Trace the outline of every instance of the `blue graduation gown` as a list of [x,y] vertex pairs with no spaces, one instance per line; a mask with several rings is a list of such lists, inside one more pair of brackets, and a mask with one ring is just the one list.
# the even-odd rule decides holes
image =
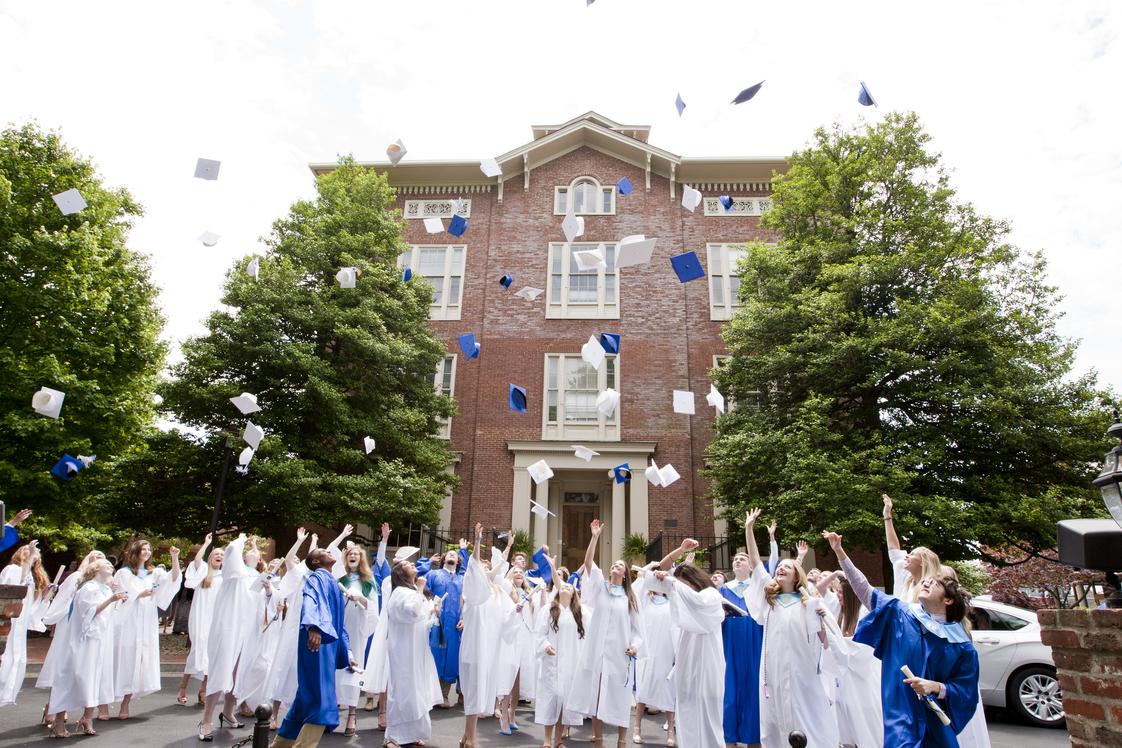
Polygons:
[[760,743],[759,676],[763,639],[763,628],[749,616],[743,598],[738,596],[729,585],[736,585],[735,581],[718,588],[725,601],[745,612],[743,616],[727,614],[722,624],[722,633],[725,661],[725,678],[723,724],[725,742],[730,744],[739,743],[748,745]]
[[0,540],[0,551],[6,550],[16,544],[19,539],[18,531],[12,526],[5,524],[3,527],[3,536]]
[[[873,607],[858,625],[853,640],[873,647],[875,656],[883,662],[881,683],[884,723],[884,744],[893,748],[958,748],[957,736],[975,714],[978,698],[978,654],[960,623],[942,624],[927,614],[919,604],[909,604],[873,589]],[[937,703],[951,719],[951,727],[945,726],[904,681],[904,676],[900,669],[905,664],[919,677],[946,684],[946,699]]]
[[[343,622],[345,601],[341,588],[328,569],[320,568],[307,576],[304,584],[297,655],[297,673],[298,685],[296,696],[290,709],[278,730],[278,735],[294,741],[304,723],[325,725],[328,732],[338,727],[338,703],[336,698],[335,679],[336,670],[348,667],[349,641]],[[315,653],[308,650],[308,633],[311,628],[317,629],[322,637],[319,651]]]
[[461,601],[464,575],[460,572],[451,573],[441,568],[430,570],[426,576],[427,588],[436,598],[447,594],[442,605],[438,626],[434,626],[430,631],[430,647],[436,666],[438,676],[441,681],[452,683],[458,681],[460,644],[462,633],[456,629],[461,613]]

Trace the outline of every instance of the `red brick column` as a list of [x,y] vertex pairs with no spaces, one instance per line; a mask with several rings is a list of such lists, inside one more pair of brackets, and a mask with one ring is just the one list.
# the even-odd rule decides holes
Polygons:
[[1039,611],[1038,616],[1042,629],[1042,641],[1052,649],[1063,694],[1063,703],[1067,718],[1067,725],[1073,748],[1108,746],[1122,746],[1122,610],[1102,610],[1073,609]]

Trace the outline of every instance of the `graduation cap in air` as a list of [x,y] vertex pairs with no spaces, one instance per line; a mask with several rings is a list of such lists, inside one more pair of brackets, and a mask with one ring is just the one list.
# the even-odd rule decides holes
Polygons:
[[682,283],[704,277],[705,273],[698,256],[694,250],[677,255],[671,256],[670,261],[675,272]]
[[618,405],[620,400],[620,394],[611,388],[609,388],[599,393],[596,403],[597,410],[606,417],[610,418]]
[[649,483],[657,487],[667,487],[680,478],[679,474],[672,465],[668,464],[659,468],[652,458],[651,464],[645,469],[645,475]]
[[716,408],[717,412],[722,415],[725,411],[725,400],[722,394],[717,389],[712,383],[710,391],[706,397],[707,404]]
[[512,274],[507,273],[502,276],[499,280],[500,284],[506,289],[509,289],[512,284],[514,279]]
[[243,449],[239,455],[238,462],[239,466],[245,466],[250,463],[255,453],[255,448],[247,446]]
[[217,180],[221,161],[203,158],[198,158],[197,161],[194,177],[210,181]]
[[447,228],[447,232],[452,235],[458,237],[462,236],[467,229],[468,225],[467,219],[457,213],[451,219]]
[[[532,560],[536,565],[536,569],[528,572],[527,576],[533,575],[538,577],[547,584],[551,584],[553,580],[552,573],[545,548],[541,546],[532,556]],[[531,499],[532,506],[531,510],[544,520],[549,516],[557,516],[545,507]]]
[[682,207],[693,213],[702,200],[702,193],[688,185],[682,185],[683,190],[681,203]]
[[584,218],[576,216],[571,208],[563,220],[561,226],[568,242],[572,242],[578,237],[583,235],[585,229]]
[[404,266],[402,273],[402,282],[407,283],[413,278],[413,272],[410,266]]
[[684,101],[679,93],[676,97],[675,104],[679,116],[681,116],[686,106]]
[[67,481],[71,480],[83,469],[84,465],[76,458],[64,453],[58,462],[50,469],[50,473],[56,477]]
[[386,150],[387,156],[392,165],[396,166],[400,162],[407,152],[402,140],[398,139],[397,141],[389,145]]
[[420,552],[420,548],[411,546],[403,546],[398,548],[393,559],[393,563],[397,563],[407,561]]
[[474,333],[466,333],[461,335],[457,338],[460,348],[466,358],[471,359],[478,358],[480,352],[481,344],[477,341]]
[[620,335],[612,333],[601,333],[599,337],[599,342],[605,353],[615,355],[619,353],[620,347]]
[[581,250],[573,252],[573,257],[579,271],[590,271],[607,268],[607,264],[605,258],[605,246],[602,242],[595,250]]
[[605,351],[595,337],[590,336],[585,344],[581,348],[581,358],[594,369],[599,370],[603,363],[605,358]]
[[53,200],[63,215],[69,215],[79,212],[89,206],[81,194],[75,187],[52,196]]
[[[531,499],[531,512],[538,516],[543,520],[547,520],[549,516],[556,516],[556,514],[552,512],[545,506]],[[548,564],[546,564],[547,568],[542,574],[542,578],[551,577],[548,571]],[[537,559],[537,553],[534,556],[535,562]]]
[[694,395],[691,391],[673,390],[673,409],[675,413],[695,415],[695,400]]
[[366,436],[363,440],[364,450],[366,454],[370,454],[375,449],[376,443],[372,437]]
[[731,103],[734,104],[740,104],[748,101],[754,97],[759,91],[763,85],[764,81],[758,83],[743,90],[739,93],[737,95]]
[[490,177],[502,176],[501,168],[495,158],[485,158],[480,161],[480,167],[485,176]]
[[423,223],[428,234],[442,233],[445,229],[443,222],[439,217],[428,217],[423,219]]
[[657,239],[646,239],[645,235],[630,235],[622,238],[617,245],[617,255],[615,264],[617,269],[649,263]]
[[215,247],[221,236],[211,231],[206,231],[199,235],[198,239],[205,247]]
[[733,198],[728,195],[721,195],[718,199],[724,210],[727,212],[731,210],[733,206]]
[[528,286],[520,289],[514,295],[529,301],[534,301],[545,291],[542,289]]
[[599,453],[582,445],[570,445],[574,451],[576,457],[590,463],[592,457],[600,455]]
[[858,99],[858,103],[864,106],[877,106],[877,103],[868,88],[865,82],[861,81]]
[[238,396],[230,398],[230,400],[244,416],[254,412],[260,411],[261,409],[257,402],[257,398],[255,394],[244,392]]
[[536,462],[528,466],[527,470],[530,476],[534,481],[535,484],[540,484],[550,479],[554,474],[552,470],[544,459]]
[[254,257],[247,266],[246,271],[248,275],[252,277],[255,281],[258,279],[260,267],[259,257]]
[[633,187],[632,183],[628,177],[624,176],[617,183],[617,189],[619,194],[625,196],[629,194],[633,191]]
[[33,395],[31,404],[33,409],[40,414],[52,418],[58,418],[65,398],[65,393],[45,386]]
[[336,274],[335,278],[341,288],[346,289],[355,288],[357,276],[357,267],[350,266],[341,268]]
[[513,384],[509,384],[508,401],[510,409],[523,413],[527,413],[527,390],[523,387]]
[[250,421],[247,421],[246,426],[243,432],[243,440],[255,450],[259,448],[260,443],[264,436],[264,431],[261,427],[254,424]]
[[623,463],[623,464],[613,467],[612,471],[614,479],[617,484],[625,483],[631,481],[631,471],[628,463]]

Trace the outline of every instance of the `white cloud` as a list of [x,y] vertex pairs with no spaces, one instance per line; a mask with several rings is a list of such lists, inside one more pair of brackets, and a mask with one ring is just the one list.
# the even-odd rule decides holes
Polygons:
[[[130,242],[151,256],[172,340],[199,333],[206,313],[217,306],[223,277],[235,258],[252,251],[291,202],[314,192],[307,164],[352,151],[359,159],[382,159],[387,143],[404,138],[411,158],[475,158],[502,153],[529,139],[529,125],[563,121],[591,108],[626,124],[650,124],[653,144],[690,156],[782,156],[805,143],[815,127],[836,120],[851,124],[891,109],[916,109],[941,151],[962,197],[1013,225],[1013,240],[1025,249],[1043,248],[1051,264],[1051,278],[1066,296],[1061,332],[1083,339],[1076,365],[1100,370],[1103,382],[1122,387],[1122,366],[1107,306],[1116,298],[1118,253],[1110,241],[1122,235],[1122,146],[1118,137],[1122,12],[1111,3],[1055,2],[1046,13],[1028,13],[1020,2],[944,3],[938,10],[887,2],[794,7],[789,4],[645,2],[623,0],[462,3],[258,2],[212,3],[0,3],[1,124],[34,118],[95,159],[108,182],[127,186],[147,209]],[[223,160],[218,183],[190,178],[198,156]],[[858,80],[866,80],[882,109],[869,111],[855,104]],[[727,104],[739,89],[766,79],[760,95],[740,107]],[[223,235],[216,248],[204,248],[194,239],[206,229]],[[672,105],[679,90],[689,106],[680,120]]]

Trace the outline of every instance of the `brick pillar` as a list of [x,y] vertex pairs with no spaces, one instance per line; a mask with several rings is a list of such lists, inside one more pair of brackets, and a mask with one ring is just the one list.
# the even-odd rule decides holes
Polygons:
[[1067,726],[1073,748],[1108,746],[1122,747],[1122,610],[1102,610],[1073,609],[1038,611],[1043,643],[1051,647],[1063,693],[1063,703],[1067,719]]

